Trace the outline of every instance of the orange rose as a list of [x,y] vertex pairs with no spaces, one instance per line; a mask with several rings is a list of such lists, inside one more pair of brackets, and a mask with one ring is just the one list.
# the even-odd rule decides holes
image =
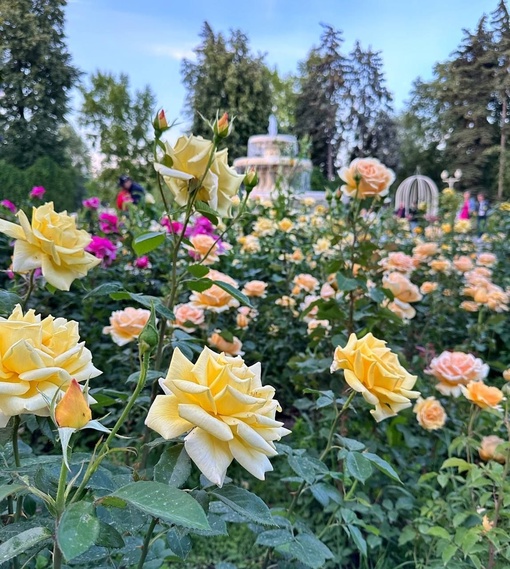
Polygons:
[[217,349],[222,352],[231,356],[243,355],[242,348],[242,343],[237,337],[233,336],[232,342],[227,341],[220,335],[219,331],[215,331],[208,339],[208,343],[213,347]]
[[352,161],[349,167],[344,167],[339,171],[340,178],[346,183],[340,188],[345,195],[353,198],[364,199],[370,197],[383,197],[387,195],[390,187],[395,178],[394,172],[385,166],[378,160],[374,158],[359,158]]
[[502,373],[503,377],[506,381],[510,381],[510,368],[508,368]]
[[389,301],[384,304],[389,310],[395,314],[400,318],[404,320],[409,320],[413,318],[416,314],[415,309],[409,304],[396,299],[390,303]]
[[482,460],[487,462],[491,460],[504,464],[506,461],[505,455],[501,453],[496,451],[498,446],[507,442],[495,435],[491,435],[482,438],[481,443],[479,450],[479,455]]
[[492,408],[496,408],[503,398],[503,392],[496,387],[485,385],[482,381],[472,381],[467,384],[467,386],[462,388],[464,394],[466,398],[483,409]]
[[430,430],[436,430],[443,427],[447,418],[445,410],[439,401],[433,397],[429,397],[425,399],[419,398],[414,406],[413,410],[416,414],[418,423],[425,429]]
[[267,283],[259,280],[252,280],[245,284],[242,291],[246,296],[251,297],[255,297],[264,298],[266,295]]
[[478,304],[476,302],[472,301],[464,301],[460,304],[460,308],[466,311],[471,312],[478,312],[479,308]]
[[202,264],[207,265],[213,264],[219,260],[219,254],[220,254],[231,249],[229,244],[222,242],[220,250],[219,244],[215,244],[216,238],[205,234],[197,234],[189,238],[191,245],[185,245],[185,248],[189,250],[190,255],[197,261],[202,261]]
[[145,309],[136,309],[132,307],[127,307],[126,309],[113,312],[110,317],[110,326],[104,327],[103,334],[110,334],[113,340],[117,345],[122,346],[136,339],[144,328],[150,316],[150,311]]

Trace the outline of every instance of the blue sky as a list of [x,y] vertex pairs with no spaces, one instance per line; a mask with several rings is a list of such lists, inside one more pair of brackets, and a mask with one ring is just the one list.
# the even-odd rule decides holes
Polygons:
[[219,0],[215,1],[195,0],[181,1],[167,0],[70,0],[67,10],[67,31],[69,47],[76,65],[86,73],[96,70],[126,72],[130,77],[134,89],[149,83],[157,95],[158,105],[165,108],[169,117],[178,117],[183,110],[185,93],[180,76],[181,58],[192,56],[192,51],[199,41],[198,35],[204,19],[208,21],[215,31],[227,31],[231,28],[240,28],[249,36],[253,50],[267,53],[266,62],[283,73],[293,72],[313,44],[317,42],[321,32],[320,22],[328,23],[344,31],[345,48],[349,50],[357,38],[364,45],[382,51],[388,87],[394,95],[396,108],[400,109],[408,96],[412,82],[418,76],[430,78],[434,62],[444,60],[457,47],[462,36],[462,28],[473,29],[482,15],[495,9],[498,0]]

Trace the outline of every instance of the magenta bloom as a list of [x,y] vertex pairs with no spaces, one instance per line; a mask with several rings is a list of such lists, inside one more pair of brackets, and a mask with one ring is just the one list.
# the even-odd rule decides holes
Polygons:
[[134,263],[135,267],[139,269],[145,269],[149,267],[150,265],[149,257],[147,256],[144,256],[137,258]]
[[119,233],[119,221],[118,217],[114,214],[106,213],[107,212],[99,214],[99,226],[102,232],[106,234],[113,233]]
[[90,197],[90,198],[83,200],[82,203],[83,207],[96,210],[100,207],[101,202],[99,197]]
[[213,236],[215,229],[213,225],[210,220],[203,216],[197,218],[190,230],[190,234],[191,236],[199,234],[204,234]]
[[32,198],[42,199],[46,191],[44,187],[42,186],[37,186],[33,187],[29,195]]
[[86,247],[86,251],[89,252],[99,259],[102,259],[102,265],[106,267],[111,265],[116,258],[116,245],[107,238],[106,237],[94,236],[90,244]]
[[[176,221],[172,221],[166,216],[161,219],[160,224],[167,229],[169,233],[178,234],[182,233],[183,225],[181,222]],[[190,234],[190,230],[189,226],[186,230],[185,235],[187,238]]]
[[16,213],[17,209],[16,205],[12,202],[9,200],[5,199],[5,200],[0,201],[0,205],[8,209],[13,213]]

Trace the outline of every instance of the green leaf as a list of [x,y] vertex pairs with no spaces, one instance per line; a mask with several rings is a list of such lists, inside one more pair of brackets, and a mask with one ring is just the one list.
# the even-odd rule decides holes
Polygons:
[[100,528],[99,535],[96,541],[95,545],[104,547],[109,548],[120,548],[124,547],[125,543],[123,538],[121,534],[112,526],[100,520]]
[[402,483],[402,482],[398,474],[392,466],[382,458],[375,454],[367,452],[362,455],[366,458],[382,472],[390,478],[398,482]]
[[280,529],[273,530],[268,530],[258,534],[255,544],[258,545],[274,548],[293,541],[294,537],[288,530]]
[[9,315],[12,311],[16,304],[21,304],[23,300],[19,296],[13,293],[4,290],[0,290],[0,314],[5,315]]
[[209,268],[201,264],[192,264],[187,267],[188,272],[194,276],[194,277],[199,278],[205,277],[209,272]]
[[0,545],[0,564],[16,557],[25,551],[45,540],[51,538],[51,532],[48,528],[42,527],[36,527],[27,530],[16,535],[6,541]]
[[444,461],[441,467],[441,469],[447,468],[454,467],[458,468],[459,473],[463,472],[468,471],[475,466],[463,459],[455,457],[453,457]]
[[277,525],[272,516],[268,507],[261,498],[245,489],[231,485],[227,485],[222,488],[214,489],[210,493],[236,512],[247,518],[251,521],[264,525]]
[[346,459],[345,463],[347,471],[353,478],[363,483],[370,477],[373,471],[370,460],[362,454],[358,452],[346,452]]
[[101,505],[105,507],[110,507],[123,509],[127,507],[127,502],[124,500],[116,497],[110,496],[104,496],[95,501],[95,505]]
[[138,236],[132,240],[132,247],[136,255],[141,256],[146,254],[162,245],[165,241],[166,237],[166,233],[154,232],[149,232]]
[[190,290],[198,292],[202,292],[212,287],[213,283],[214,282],[210,279],[202,278],[201,279],[187,282],[187,285]]
[[358,527],[354,525],[351,524],[347,525],[347,529],[355,544],[357,548],[363,556],[367,557],[367,545],[366,541]]
[[445,566],[446,566],[455,554],[457,551],[457,546],[453,544],[450,544],[443,550],[442,555],[442,560]]
[[323,475],[328,473],[328,469],[324,463],[315,458],[304,455],[299,455],[295,454],[288,457],[288,462],[294,472],[309,484],[312,484]]
[[159,482],[151,481],[139,481],[127,485],[117,490],[112,495],[122,499],[144,512],[154,517],[167,521],[176,525],[194,529],[206,530],[210,528],[204,511],[197,501],[186,492]]
[[133,300],[148,309],[150,309],[153,304],[156,312],[159,316],[170,320],[174,320],[174,313],[164,305],[161,298],[149,295],[134,293],[127,291],[118,291],[110,294],[110,297],[115,300]]
[[115,292],[119,291],[123,289],[123,285],[119,282],[108,282],[110,283],[105,283],[93,289],[86,294],[82,299],[87,299],[92,297],[109,295]]
[[[302,563],[313,569],[320,569],[328,559],[332,559],[334,556],[328,547],[313,535],[304,533],[298,535],[293,542],[289,543],[289,553]],[[276,549],[283,552],[285,545]]]
[[355,278],[346,277],[340,273],[337,273],[336,278],[338,286],[340,291],[350,292],[359,288],[360,284]]
[[212,281],[213,283],[227,292],[233,297],[240,302],[241,305],[246,306],[251,308],[252,306],[248,298],[241,292],[230,284],[222,281]]
[[95,515],[94,507],[92,503],[80,501],[73,504],[66,509],[63,514],[57,529],[57,542],[66,560],[70,561],[75,558],[84,553],[95,544],[99,536],[100,527],[100,523],[98,519]]
[[438,526],[433,526],[428,529],[426,533],[429,535],[442,539],[450,541],[451,537],[447,530],[442,527]]
[[198,200],[194,203],[196,211],[200,212],[203,216],[210,220],[213,225],[217,226],[218,222],[219,214],[206,203]]
[[4,485],[0,486],[0,502],[4,499],[11,495],[16,493],[22,490],[26,490],[26,486],[22,484],[10,484],[8,485]]
[[178,444],[167,449],[163,452],[158,462],[154,468],[154,478],[157,482],[161,482],[179,488],[183,486],[191,473],[192,468],[190,459],[185,449],[183,444]]

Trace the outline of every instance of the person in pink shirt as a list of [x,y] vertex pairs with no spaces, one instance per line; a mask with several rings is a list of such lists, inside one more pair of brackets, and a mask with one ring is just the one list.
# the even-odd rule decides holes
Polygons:
[[462,207],[459,215],[459,219],[468,220],[470,219],[470,192],[464,192],[463,196],[464,198],[463,206]]

